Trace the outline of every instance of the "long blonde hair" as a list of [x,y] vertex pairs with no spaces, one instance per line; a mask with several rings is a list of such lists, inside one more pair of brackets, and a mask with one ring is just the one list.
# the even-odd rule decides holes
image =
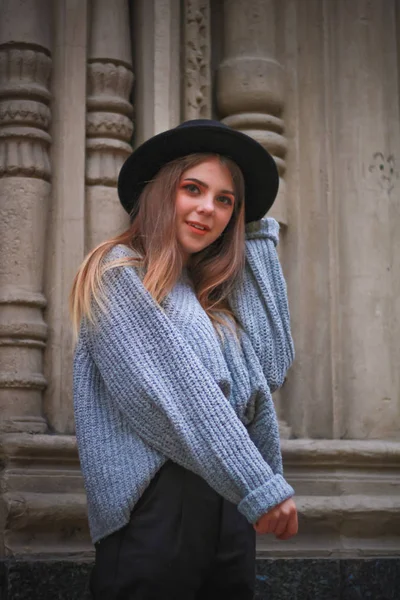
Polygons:
[[[100,244],[87,255],[75,276],[70,297],[70,309],[75,337],[77,337],[83,316],[93,322],[93,301],[102,309],[106,310],[105,293],[101,278],[107,269],[128,265],[144,267],[143,285],[157,302],[161,303],[173,288],[183,268],[183,261],[175,233],[175,198],[181,178],[186,170],[216,155],[211,153],[196,153],[172,161],[164,165],[153,179],[143,189],[129,229],[117,236]],[[244,264],[244,180],[240,168],[230,159],[217,155],[222,164],[228,168],[233,181],[235,196],[234,210],[230,221],[222,235],[207,248],[191,256],[188,268],[198,300],[216,327],[226,323],[226,317],[235,321],[227,300],[229,290],[240,275]],[[118,244],[125,245],[134,251],[136,256],[105,263],[104,258],[111,249]]]

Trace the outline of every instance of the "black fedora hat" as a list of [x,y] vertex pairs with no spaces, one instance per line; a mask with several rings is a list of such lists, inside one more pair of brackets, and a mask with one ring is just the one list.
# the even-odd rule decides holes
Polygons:
[[175,128],[161,133],[149,139],[137,148],[127,159],[121,169],[118,180],[118,193],[122,205],[129,214],[133,213],[143,188],[154,177],[164,164],[178,158],[194,153],[215,153],[231,158],[239,167],[243,173],[245,184],[245,222],[257,221],[264,216],[272,205],[277,195],[279,184],[279,176],[275,162],[271,155],[254,139],[215,120],[197,119],[184,122]]

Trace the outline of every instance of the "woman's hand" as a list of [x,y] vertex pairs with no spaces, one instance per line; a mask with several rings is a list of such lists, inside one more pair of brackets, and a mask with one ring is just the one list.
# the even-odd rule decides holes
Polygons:
[[286,540],[297,534],[298,530],[298,521],[296,505],[293,499],[289,498],[266,513],[253,525],[256,532],[261,534],[274,533],[277,539]]

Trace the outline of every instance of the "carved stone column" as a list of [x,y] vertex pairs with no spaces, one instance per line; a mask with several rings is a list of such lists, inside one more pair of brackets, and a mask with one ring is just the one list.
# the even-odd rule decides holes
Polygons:
[[86,131],[87,135],[86,182],[86,251],[125,228],[128,222],[127,217],[119,203],[116,188],[118,173],[124,161],[131,151],[131,140],[133,131],[132,108],[130,97],[133,80],[130,33],[129,8],[127,0],[117,0],[111,3],[107,0],[95,0],[92,4],[90,43],[88,62],[87,118]]
[[[274,157],[278,167],[280,176],[280,191],[276,202],[269,214],[278,219],[281,223],[286,224],[285,187],[283,177],[286,169],[285,160],[287,144],[284,134],[284,126],[282,115],[284,104],[284,80],[282,67],[276,59],[275,36],[275,11],[274,0],[224,0],[224,57],[218,69],[217,90],[217,109],[224,123],[251,136],[264,146]],[[292,432],[282,417],[280,421],[280,437],[289,438]],[[278,409],[281,413],[283,391],[276,393]]]
[[279,196],[270,214],[275,217],[282,223],[286,223],[285,190],[283,178],[285,171],[285,158],[287,146],[282,115],[284,104],[284,80],[282,67],[276,59],[275,36],[275,0],[224,0],[224,57],[218,69],[217,88],[217,110],[223,122],[253,137],[259,142],[273,155],[278,166],[281,179]]
[[183,116],[185,120],[200,118],[211,118],[211,76],[210,61],[211,47],[210,24],[210,0],[185,0],[183,20],[184,30],[184,59],[183,70],[184,74],[183,91]]
[[52,64],[50,49],[50,3],[46,0],[5,0],[2,4],[2,18],[0,22],[0,236],[1,242],[0,267],[0,431],[43,433],[47,426],[42,414],[42,393],[46,385],[43,369],[43,355],[47,334],[47,328],[42,315],[47,300],[43,293],[44,259],[48,205],[50,189],[50,168],[48,151],[51,141],[49,129],[51,115],[49,106],[50,98],[49,84]]

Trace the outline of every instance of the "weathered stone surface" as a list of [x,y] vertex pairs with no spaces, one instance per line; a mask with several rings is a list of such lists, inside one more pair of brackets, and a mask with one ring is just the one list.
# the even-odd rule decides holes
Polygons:
[[[0,431],[23,431],[42,434],[48,428],[42,413],[42,394],[47,385],[42,357],[46,346],[47,328],[42,315],[46,300],[43,287],[46,230],[50,192],[51,171],[49,158],[51,113],[50,104],[50,82],[52,66],[48,11],[50,6],[48,0],[10,1],[2,2],[0,20],[0,237],[1,241],[0,264]],[[26,15],[26,20],[18,18],[21,13]]]
[[255,600],[293,600],[294,597],[298,600],[340,600],[340,560],[314,560],[257,560],[257,573],[256,577],[257,583]]
[[278,58],[285,67],[285,131],[290,143],[286,172],[288,223],[283,242],[283,263],[287,279],[297,357],[285,387],[285,415],[296,437],[352,439],[399,439],[399,351],[400,279],[392,274],[399,271],[398,156],[400,152],[398,57],[398,30],[395,25],[397,2],[359,2],[306,0],[302,1],[277,2],[278,29],[283,34],[278,45]]
[[285,77],[283,68],[277,59],[275,5],[274,0],[250,0],[244,5],[243,0],[224,0],[224,48],[223,59],[218,67],[216,83],[216,94],[218,114],[224,123],[251,136],[264,146],[274,156],[280,175],[280,184],[278,197],[271,212],[281,223],[287,224],[285,189],[285,181],[287,141],[284,131],[284,87]]
[[366,561],[356,560],[340,561],[340,580],[341,584],[340,595],[341,600],[359,600],[360,598],[367,600],[398,600],[400,588],[400,559],[375,559]]
[[[272,536],[258,536],[257,547],[260,556],[285,558],[304,557],[355,557],[400,556],[400,444],[395,442],[285,440],[282,445],[286,478],[295,487],[300,527],[298,536],[286,542],[279,542]],[[0,519],[4,532],[3,548],[0,553],[8,552],[19,556],[28,554],[55,557],[91,556],[94,550],[89,537],[86,509],[86,499],[79,464],[76,440],[74,436],[9,434],[0,438],[0,461],[3,466],[0,481],[2,493],[0,504]]]
[[89,575],[92,565],[88,563],[62,562],[54,561],[50,562],[30,561],[0,561],[0,588],[1,598],[7,600],[90,600],[88,585]]
[[[400,587],[400,559],[350,560],[258,560],[256,571],[256,589],[255,600],[331,600],[398,600],[398,591]],[[5,600],[78,600],[89,600],[89,577],[92,566],[91,562],[45,561],[10,561],[0,561],[0,588],[1,598]]]
[[182,121],[181,98],[182,93],[181,84],[182,73],[181,68],[181,0],[138,0],[133,3],[132,18],[134,52],[135,94],[135,132],[134,147],[156,134],[178,125]]
[[211,118],[212,106],[211,93],[212,89],[211,74],[211,35],[210,12],[210,0],[185,0],[184,4],[183,25],[184,34],[183,39],[183,70],[184,74],[183,85],[183,116],[185,120],[200,118]]
[[89,538],[86,505],[86,499],[80,469],[75,437],[69,436],[47,435],[5,434],[0,439],[0,462],[2,469],[0,476],[0,520],[1,534],[0,557],[6,555],[25,555],[54,557],[91,556],[94,550]]
[[116,187],[118,174],[123,163],[132,151],[131,142],[134,129],[133,120],[133,107],[130,99],[133,82],[131,35],[129,24],[129,6],[125,0],[119,0],[111,4],[105,0],[97,0],[92,3],[87,71],[86,157],[86,167],[85,180],[86,184],[85,219],[86,230],[85,252],[89,251],[104,240],[116,235],[127,228],[129,220],[119,201]]
[[51,431],[70,434],[74,432],[74,424],[72,404],[72,366],[73,344],[68,305],[68,300],[74,275],[84,256],[85,230],[85,133],[86,89],[87,27],[87,0],[73,0],[66,2],[62,1],[53,3],[53,34],[56,41],[53,54],[52,107],[53,114],[51,159],[52,163],[52,190],[49,217],[49,226],[46,233],[46,250],[45,288],[48,301],[46,316],[49,328],[47,350],[45,358],[45,369],[49,384],[44,395],[43,406]]

